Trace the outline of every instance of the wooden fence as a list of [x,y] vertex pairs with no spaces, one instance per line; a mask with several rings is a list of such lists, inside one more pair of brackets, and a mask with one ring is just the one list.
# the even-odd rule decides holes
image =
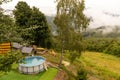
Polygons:
[[4,54],[11,50],[11,43],[9,41],[8,43],[4,43],[0,44],[0,54]]

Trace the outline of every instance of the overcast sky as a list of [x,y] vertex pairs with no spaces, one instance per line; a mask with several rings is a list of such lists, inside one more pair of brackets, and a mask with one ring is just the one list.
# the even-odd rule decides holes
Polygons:
[[[93,18],[93,22],[91,22],[90,26],[93,27],[98,27],[104,25],[112,25],[112,26],[116,25],[120,25],[120,0],[85,0],[85,7],[86,5],[85,13],[88,17],[92,17]],[[38,7],[40,10],[41,11],[45,14],[48,15],[55,15],[56,11],[56,5],[54,1],[56,0],[13,0],[13,1],[6,4],[4,4],[3,3],[2,8],[7,9],[11,9],[13,10],[15,5],[16,5],[18,1],[26,1],[31,7],[34,6]]]

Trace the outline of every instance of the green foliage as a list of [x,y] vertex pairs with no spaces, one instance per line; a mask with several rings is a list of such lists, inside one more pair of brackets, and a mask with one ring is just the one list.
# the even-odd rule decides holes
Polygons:
[[21,35],[19,34],[18,34],[17,30],[18,32],[18,27],[14,25],[14,22],[12,18],[8,15],[4,15],[1,9],[0,14],[0,43],[10,41],[18,41],[16,42],[21,41],[22,41]]
[[12,66],[13,63],[18,62],[21,58],[22,60],[22,54],[19,52],[9,52],[7,53],[1,57],[0,58],[0,71],[2,71],[7,72],[11,70]]
[[3,12],[2,8],[0,11],[0,25],[8,25],[6,26],[10,25],[8,26],[15,25],[13,23],[13,19],[8,15],[4,15]]
[[10,40],[8,39],[11,31],[10,31],[12,24],[13,21],[12,20],[8,15],[4,15],[2,11],[0,11],[0,42],[4,42],[2,41]]
[[9,17],[11,16],[7,15],[4,15],[2,11],[0,11],[0,24],[3,25],[10,25],[8,26],[13,25],[15,25],[13,23],[13,19]]
[[51,36],[50,27],[47,22],[45,15],[37,8],[36,7],[30,8],[26,2],[21,1],[16,5],[15,9],[16,8],[13,12],[15,16],[16,21],[16,25],[18,25],[19,26],[21,31],[20,32],[22,33],[22,37],[27,43],[34,44],[38,46],[44,47],[46,48],[50,48],[52,45],[52,41]]
[[32,38],[33,36],[33,40],[34,42],[33,43],[39,46],[45,47],[46,48],[50,48],[52,46],[51,37],[50,27],[47,22],[45,15],[41,12],[40,12],[38,8],[34,7],[32,9],[32,14],[30,20],[30,25],[33,26],[37,26],[37,28],[33,29],[33,31],[32,36],[33,34]]
[[120,41],[115,41],[109,45],[105,50],[104,52],[110,54],[115,55],[120,57]]
[[61,51],[61,55],[60,64],[62,61],[62,57],[64,50],[64,49],[73,50],[72,54],[71,52],[71,58],[70,56],[71,61],[78,57],[79,56],[80,56],[82,49],[83,46],[81,46],[81,43],[80,43],[82,39],[81,40],[82,36],[80,35],[82,30],[83,29],[84,29],[88,26],[90,19],[89,19],[85,16],[83,12],[85,7],[84,4],[84,0],[56,0],[57,4],[57,13],[55,17],[54,22],[56,24],[58,32],[58,37],[60,38],[58,38],[60,42]]
[[74,60],[75,61],[76,58],[80,58],[81,54],[81,52],[85,50],[85,46],[83,41],[82,40],[80,41],[74,41],[71,45],[69,51],[70,51],[69,58],[71,62],[72,64]]
[[29,19],[31,16],[31,11],[30,6],[28,6],[26,2],[20,1],[20,3],[19,1],[15,7],[15,11],[14,9],[13,13],[15,16],[14,15],[15,19],[16,25],[21,27],[24,28],[29,27]]
[[4,71],[0,71],[0,77],[4,75],[6,73]]
[[86,70],[82,67],[80,67],[79,71],[78,69],[76,80],[87,80],[87,74]]
[[0,25],[0,43],[5,42],[10,42],[8,41],[15,42],[21,42],[22,40],[20,32],[19,35],[17,30],[19,29],[15,26],[5,25]]
[[[84,44],[86,44],[82,39],[82,37],[77,34],[73,36],[73,41],[71,41],[71,42],[68,46],[70,52],[69,57],[70,61],[72,62],[78,58],[80,58],[80,57],[82,53],[80,52],[85,51],[86,45]],[[81,38],[81,39],[80,40],[80,38]]]
[[106,48],[112,43],[113,39],[109,39],[99,38],[93,38],[89,39],[84,39],[86,40],[87,50],[99,52],[103,52],[105,49]]
[[115,56],[120,56],[120,46],[119,48],[120,44],[120,39],[104,38],[93,38],[91,39],[87,39],[85,40],[86,44],[87,45],[86,50],[99,52],[103,52],[108,54],[117,55]]

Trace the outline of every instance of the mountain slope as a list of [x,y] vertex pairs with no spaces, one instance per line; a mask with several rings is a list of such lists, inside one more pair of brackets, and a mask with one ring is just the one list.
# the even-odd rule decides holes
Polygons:
[[88,73],[88,80],[120,80],[120,58],[110,55],[102,53],[92,52],[85,52],[84,54],[83,52],[81,59],[80,59],[85,66],[86,69]]

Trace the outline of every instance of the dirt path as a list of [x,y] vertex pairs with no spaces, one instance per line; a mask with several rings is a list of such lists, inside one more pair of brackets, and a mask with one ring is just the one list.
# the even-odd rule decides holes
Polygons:
[[65,72],[63,70],[59,70],[54,80],[66,80],[67,76]]

